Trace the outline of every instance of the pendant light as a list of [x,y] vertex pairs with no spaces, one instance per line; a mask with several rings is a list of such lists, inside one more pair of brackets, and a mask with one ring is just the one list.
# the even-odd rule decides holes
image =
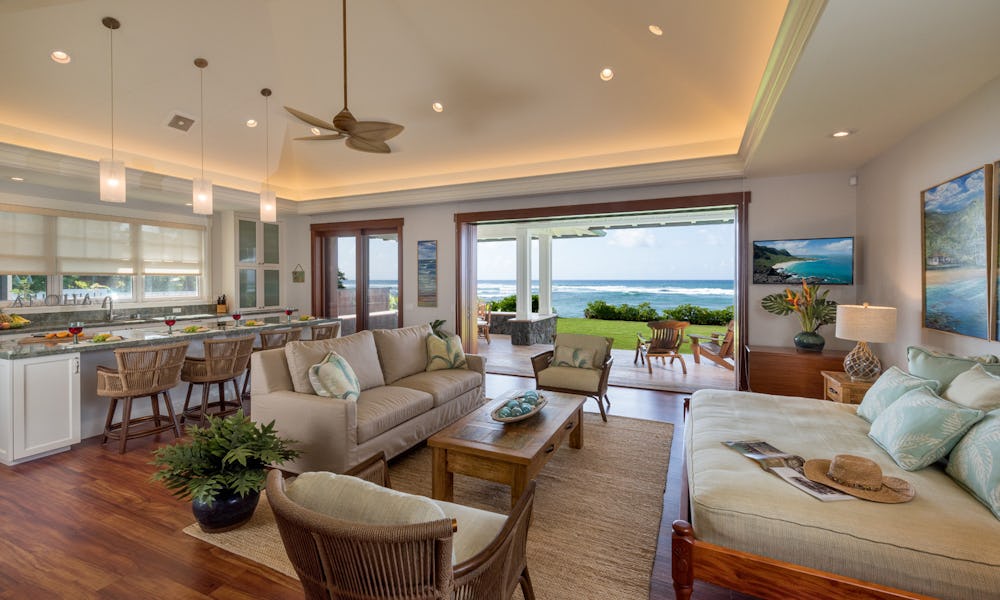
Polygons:
[[102,19],[102,24],[109,29],[110,84],[111,98],[110,104],[111,110],[111,159],[101,159],[99,163],[100,191],[100,200],[105,202],[122,203],[126,202],[126,175],[124,162],[115,160],[114,135],[114,64],[113,32],[121,27],[120,21],[112,17],[106,17]]
[[268,99],[272,92],[269,88],[263,88],[260,93],[265,99],[265,113],[264,117],[265,127],[265,181],[260,194],[260,222],[272,223],[276,222],[276,196],[269,186],[269,103]]
[[201,122],[200,127],[201,157],[201,171],[200,178],[193,179],[192,205],[194,214],[209,215],[213,214],[213,189],[211,181],[205,178],[204,166],[205,152],[204,85],[203,76],[205,67],[209,64],[205,58],[196,58],[193,64],[199,69],[200,87],[200,107],[199,118]]

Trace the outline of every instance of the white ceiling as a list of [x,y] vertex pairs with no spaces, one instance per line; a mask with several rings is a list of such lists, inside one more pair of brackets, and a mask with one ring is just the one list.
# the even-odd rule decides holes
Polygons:
[[[1000,20],[1000,3],[995,0],[791,0],[668,0],[463,2],[458,0],[348,0],[349,105],[359,120],[388,120],[406,126],[386,156],[348,150],[341,141],[293,141],[309,130],[282,110],[285,104],[329,120],[343,106],[339,0],[75,0],[2,0],[0,8],[0,142],[94,161],[110,154],[109,32],[99,21],[113,15],[123,23],[115,35],[115,150],[129,168],[187,180],[200,174],[200,124],[205,126],[206,172],[217,185],[255,192],[266,175],[282,197],[294,200],[335,199],[300,204],[335,210],[339,199],[396,195],[417,201],[477,196],[471,188],[513,181],[530,182],[518,189],[535,192],[589,186],[856,168],[1000,73],[1000,38],[992,31]],[[199,72],[192,61],[204,56],[205,116],[187,134],[165,127],[172,113],[199,118]],[[265,128],[247,129],[248,117],[264,122],[263,86],[273,89],[269,107],[270,165],[265,169]],[[69,51],[73,62],[61,66],[48,58],[54,48]],[[443,186],[467,191],[453,195],[412,193]],[[857,135],[836,141],[827,134],[841,128],[857,129]],[[606,65],[616,69],[612,82],[601,82],[597,72]],[[663,27],[662,38],[648,33],[649,23]],[[443,114],[430,110],[434,100],[445,104]],[[29,160],[14,165],[30,172]],[[9,161],[0,175],[13,174]]]

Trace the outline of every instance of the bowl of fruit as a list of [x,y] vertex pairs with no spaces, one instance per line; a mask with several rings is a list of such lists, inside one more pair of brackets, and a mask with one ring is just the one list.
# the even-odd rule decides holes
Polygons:
[[535,390],[528,390],[523,392],[519,392],[497,405],[491,413],[491,417],[498,422],[508,423],[526,420],[538,414],[548,401]]
[[316,318],[314,316],[308,315],[302,315],[297,319],[300,321],[308,321],[313,320]]
[[8,315],[0,311],[0,329],[18,329],[26,326],[31,323],[31,321],[19,315],[15,314]]

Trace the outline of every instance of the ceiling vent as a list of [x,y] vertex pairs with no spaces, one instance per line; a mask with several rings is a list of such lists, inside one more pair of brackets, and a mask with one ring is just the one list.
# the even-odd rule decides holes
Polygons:
[[195,122],[195,118],[179,113],[174,113],[167,123],[167,126],[184,132],[188,132]]

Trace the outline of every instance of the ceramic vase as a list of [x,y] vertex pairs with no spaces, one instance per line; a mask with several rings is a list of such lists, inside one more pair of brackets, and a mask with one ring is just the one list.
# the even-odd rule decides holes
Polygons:
[[207,533],[218,533],[235,529],[250,520],[259,501],[260,491],[252,491],[245,496],[223,490],[212,503],[205,503],[195,499],[192,503],[192,510],[202,530]]
[[821,352],[825,344],[825,339],[819,334],[814,331],[802,331],[794,336],[793,341],[796,348],[802,350],[806,351]]

